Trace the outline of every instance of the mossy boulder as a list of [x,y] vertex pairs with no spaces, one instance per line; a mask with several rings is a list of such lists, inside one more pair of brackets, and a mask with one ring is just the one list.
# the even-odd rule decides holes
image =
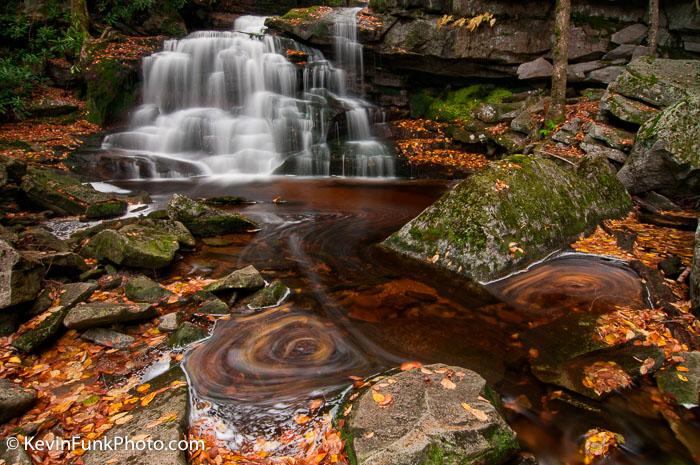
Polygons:
[[126,284],[124,289],[126,297],[135,302],[148,302],[153,303],[158,302],[168,297],[171,293],[162,287],[156,282],[145,276],[141,275],[129,279]]
[[223,315],[229,313],[229,306],[222,300],[217,298],[213,298],[204,302],[198,307],[197,312],[202,314],[209,315]]
[[578,235],[594,227],[603,219],[624,216],[631,207],[631,199],[606,160],[600,157],[584,157],[577,168],[564,166],[552,160],[533,156],[516,155],[502,161],[493,163],[486,169],[461,182],[425,211],[383,242],[383,246],[395,252],[462,275],[478,281],[491,281],[540,259],[568,243]]
[[289,288],[285,284],[278,280],[275,280],[267,286],[253,294],[250,298],[246,300],[245,305],[248,309],[256,310],[279,305],[288,297],[291,292]]
[[636,194],[654,190],[666,195],[673,196],[694,195],[700,192],[700,94],[697,98],[683,100],[665,109],[655,117],[645,122],[639,130],[631,155],[618,174],[619,179],[631,193]]
[[637,101],[613,92],[606,92],[602,98],[600,104],[600,111],[603,116],[610,116],[625,123],[633,125],[640,126],[657,114],[659,110],[642,102]]
[[126,61],[110,57],[100,60],[88,66],[84,74],[87,85],[87,96],[88,120],[103,127],[123,120],[131,109],[138,103],[138,89],[140,78],[140,69],[138,61]]
[[124,304],[104,302],[91,302],[87,303],[81,303],[69,310],[62,323],[68,328],[73,329],[85,329],[113,324],[143,320],[157,316],[157,312],[155,308],[148,304]]
[[125,213],[127,208],[127,203],[108,194],[96,191],[92,186],[83,183],[72,177],[49,170],[40,168],[30,168],[24,177],[21,186],[22,190],[33,203],[50,210],[60,215],[83,215],[91,219],[107,218],[121,215]]
[[265,285],[265,281],[257,269],[251,264],[246,267],[236,270],[212,283],[206,286],[204,290],[210,292],[216,292],[234,290],[252,291],[261,288]]
[[174,333],[172,333],[168,340],[168,347],[175,348],[184,347],[199,340],[206,338],[208,334],[205,330],[194,324],[189,322],[183,322]]
[[180,194],[175,194],[168,203],[167,210],[169,217],[173,220],[183,223],[195,236],[204,237],[216,236],[224,234],[245,232],[258,229],[258,225],[244,216],[238,214],[217,209],[209,206],[202,202],[196,201]]
[[449,464],[472,465],[496,465],[506,462],[518,449],[516,436],[501,416],[496,406],[487,399],[492,397],[493,392],[479,374],[463,368],[438,364],[387,375],[375,385],[376,389],[367,389],[353,402],[351,412],[345,419],[343,431],[349,456],[359,465],[394,465],[417,464],[428,465]]

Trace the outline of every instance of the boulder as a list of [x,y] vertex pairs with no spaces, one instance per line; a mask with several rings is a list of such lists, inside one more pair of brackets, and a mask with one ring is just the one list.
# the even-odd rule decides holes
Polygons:
[[40,227],[30,228],[20,234],[18,242],[19,247],[25,250],[30,250],[66,252],[70,251],[70,248],[67,242],[58,238],[50,232],[45,229]]
[[666,195],[679,196],[696,194],[700,189],[700,100],[687,99],[669,107],[642,125],[638,133],[631,155],[617,175],[631,194],[643,193],[654,190]]
[[241,269],[234,271],[228,275],[206,286],[204,290],[211,292],[217,292],[231,290],[242,290],[249,291],[258,289],[266,285],[264,280],[258,271],[252,264]]
[[36,325],[19,335],[11,344],[14,348],[27,353],[33,353],[58,336],[63,329],[63,321],[69,309],[65,307],[59,306],[48,310],[37,318],[39,321]]
[[155,303],[167,298],[171,293],[162,287],[156,282],[145,276],[141,275],[129,279],[126,284],[124,290],[126,297],[133,301]]
[[541,57],[537,59],[520,65],[517,70],[518,79],[522,80],[542,78],[548,78],[552,76],[553,70],[552,64],[544,58]]
[[603,219],[624,216],[631,207],[631,199],[605,159],[585,156],[576,169],[561,166],[557,162],[539,157],[518,155],[492,164],[484,170],[461,182],[439,200],[383,243],[383,247],[398,253],[479,281],[491,281],[546,256],[558,248],[567,244],[579,234],[594,227]]
[[137,304],[133,305],[102,302],[91,302],[89,303],[81,303],[69,310],[63,322],[67,328],[76,329],[84,329],[118,323],[122,323],[149,319],[157,316],[157,312],[154,307],[148,304]]
[[92,283],[77,282],[79,283],[70,283],[62,285],[60,289],[58,302],[62,307],[70,308],[81,302],[86,300],[97,290],[98,286]]
[[133,337],[119,332],[103,328],[90,328],[81,334],[81,338],[102,346],[118,349],[124,349],[130,346],[135,340]]
[[195,236],[203,237],[214,236],[224,234],[245,232],[258,229],[258,225],[239,214],[228,212],[211,207],[204,203],[193,200],[183,195],[175,194],[168,203],[167,210],[169,216],[172,220],[179,221],[185,225]]
[[623,151],[603,145],[592,143],[583,142],[578,146],[587,154],[596,157],[602,156],[612,161],[622,164],[626,161],[628,155]]
[[205,330],[194,324],[189,322],[184,322],[179,326],[175,332],[171,334],[168,340],[168,346],[172,348],[177,348],[184,347],[199,340],[206,338],[208,334]]
[[355,457],[357,465],[395,465],[439,463],[499,465],[507,461],[519,449],[516,437],[492,402],[500,401],[479,374],[462,368],[438,364],[390,375],[373,387],[364,391],[352,404],[352,409],[345,421],[344,430],[349,456]]
[[26,173],[27,167],[25,162],[19,159],[2,155],[0,155],[0,187],[3,187],[7,184],[20,184],[22,179]]
[[619,150],[628,150],[633,146],[635,139],[634,134],[618,128],[600,123],[591,123],[586,136],[591,140],[599,141],[610,147]]
[[634,24],[614,33],[611,37],[611,41],[616,44],[630,44],[639,45],[647,37],[648,31],[648,27],[643,24]]
[[[104,436],[105,440],[112,441],[116,438],[129,438],[133,440],[146,434],[151,442],[160,441],[167,446],[171,441],[176,442],[187,438],[189,406],[189,394],[185,376],[180,367],[175,367],[162,375],[150,381],[151,391],[165,389],[146,405],[139,405],[129,412],[131,420],[111,428]],[[138,450],[134,448],[122,447],[111,450],[95,448],[87,451],[82,457],[84,465],[103,465],[107,463],[115,463],[135,465],[152,465],[156,464],[187,465],[186,452],[167,447],[158,449],[154,447]],[[139,396],[143,395],[134,391],[132,395]]]
[[34,251],[24,251],[20,253],[24,256],[23,257],[32,261],[38,262],[42,264],[46,271],[46,277],[69,277],[73,278],[78,276],[89,269],[89,267],[81,256],[73,252]]
[[229,313],[229,306],[224,302],[218,298],[214,298],[203,303],[197,308],[197,313],[217,315],[223,315]]
[[285,284],[278,280],[275,280],[266,287],[258,291],[246,300],[246,307],[252,310],[256,310],[269,307],[278,306],[290,295],[291,291]]
[[45,270],[41,263],[28,257],[17,251],[8,243],[0,238],[0,309],[2,309],[33,300],[41,289],[41,285]]
[[164,315],[159,318],[158,329],[163,332],[172,332],[177,330],[181,321],[181,315],[178,311]]
[[24,388],[17,384],[5,379],[0,379],[0,423],[4,423],[11,419],[21,415],[32,407],[37,398],[37,394],[35,390],[30,388]]
[[657,373],[656,378],[658,387],[661,391],[670,395],[678,404],[688,408],[693,408],[700,405],[700,352],[697,351],[693,352],[686,352],[675,354],[684,360],[678,365],[669,367]]
[[29,168],[22,181],[21,188],[30,200],[41,207],[48,209],[59,215],[83,215],[91,219],[96,219],[112,217],[122,215],[126,212],[127,204],[124,200],[118,199],[108,194],[96,191],[91,185],[82,183],[74,178],[45,169],[37,168]]
[[588,73],[585,81],[592,83],[605,84],[605,85],[609,84],[614,81],[624,72],[625,68],[622,66],[617,66],[607,66],[606,67],[594,70]]
[[638,100],[657,108],[665,108],[689,97],[700,95],[700,60],[686,60],[656,59],[648,57],[642,57],[632,61],[625,70],[609,87],[609,91],[622,95],[630,99]]
[[652,118],[658,113],[657,109],[637,100],[630,99],[614,92],[606,92],[600,103],[600,113],[604,116],[611,116],[623,122],[638,126],[640,126]]

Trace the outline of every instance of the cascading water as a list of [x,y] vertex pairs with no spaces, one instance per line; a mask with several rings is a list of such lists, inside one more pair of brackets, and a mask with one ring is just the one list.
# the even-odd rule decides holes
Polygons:
[[[275,174],[373,176],[394,176],[394,160],[384,144],[372,138],[370,120],[371,105],[350,93],[362,77],[362,47],[357,41],[356,9],[340,9],[335,26],[337,67],[326,60],[321,52],[288,39],[265,34],[265,17],[244,16],[237,19],[232,32],[203,31],[191,34],[184,39],[167,41],[163,50],[144,59],[143,104],[133,113],[130,130],[105,137],[102,148],[121,157],[122,178],[171,178],[198,175],[235,175],[242,176]],[[328,143],[328,133],[340,134],[338,120],[345,113],[345,137]]]

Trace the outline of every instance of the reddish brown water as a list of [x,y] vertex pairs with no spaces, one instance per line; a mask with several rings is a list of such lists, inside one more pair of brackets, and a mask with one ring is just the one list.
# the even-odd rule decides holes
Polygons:
[[[524,446],[536,454],[542,464],[581,462],[577,452],[581,437],[589,428],[603,427],[624,435],[627,442],[610,463],[640,464],[688,463],[685,453],[664,422],[638,407],[649,399],[637,400],[642,395],[617,397],[603,403],[589,401],[587,405],[557,401],[543,404],[542,398],[553,390],[535,381],[528,373],[525,348],[520,347],[513,335],[572,311],[599,311],[614,304],[642,303],[645,297],[639,277],[620,264],[592,257],[570,256],[551,260],[529,271],[490,285],[491,296],[476,292],[466,283],[395,259],[374,246],[433,202],[446,187],[442,182],[311,180],[284,178],[271,181],[231,186],[200,180],[183,183],[119,184],[125,187],[147,189],[161,202],[173,191],[196,197],[237,194],[259,202],[241,209],[264,226],[252,237],[231,236],[232,244],[224,247],[203,247],[177,264],[174,275],[209,275],[215,278],[247,264],[253,264],[269,279],[280,278],[295,291],[283,306],[253,315],[236,315],[218,324],[211,338],[187,354],[186,368],[202,410],[197,412],[220,417],[227,426],[227,437],[237,446],[244,434],[273,436],[289,426],[295,413],[306,412],[309,399],[325,398],[329,406],[351,382],[349,376],[368,376],[408,360],[454,364],[477,371],[496,387],[511,407],[508,420],[517,431]],[[287,203],[272,203],[279,196]]]

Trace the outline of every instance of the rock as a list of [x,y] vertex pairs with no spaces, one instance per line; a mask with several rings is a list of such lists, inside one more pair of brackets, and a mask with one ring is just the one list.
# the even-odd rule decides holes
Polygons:
[[71,308],[77,304],[86,300],[91,296],[98,287],[95,283],[89,283],[79,282],[77,283],[70,283],[62,285],[59,292],[59,305],[67,308]]
[[652,207],[656,211],[678,211],[683,210],[678,205],[666,197],[653,191],[646,193],[643,197],[644,202]]
[[[516,437],[496,408],[487,398],[493,397],[493,392],[486,384],[484,379],[476,373],[462,368],[442,365],[430,365],[425,368],[432,374],[423,373],[419,368],[388,376],[394,382],[376,390],[367,389],[353,402],[351,412],[345,420],[344,435],[348,440],[349,456],[355,457],[357,465],[394,465],[438,463],[481,464],[500,464],[506,462],[519,449]],[[390,395],[391,403],[387,406],[381,406],[374,397],[380,393],[385,401]]]
[[203,303],[197,310],[198,313],[217,315],[229,314],[229,307],[226,303],[216,297],[215,299],[209,300]]
[[220,210],[208,206],[202,202],[198,202],[182,195],[174,194],[167,206],[168,215],[171,219],[182,222],[195,236],[203,237],[214,236],[225,234],[245,232],[258,229],[258,225],[241,215]]
[[70,251],[70,248],[66,241],[61,240],[45,229],[40,227],[30,228],[21,233],[18,242],[19,247],[24,250],[34,250],[45,251],[47,250],[61,252],[66,252]]
[[658,110],[650,106],[638,101],[630,99],[619,94],[607,91],[601,100],[600,107],[600,113],[604,116],[612,116],[623,122],[635,125],[640,126],[657,115]]
[[518,79],[522,80],[544,78],[551,77],[553,70],[552,64],[544,58],[542,57],[530,62],[524,63],[519,66],[517,71]]
[[524,106],[522,111],[513,119],[510,126],[515,131],[528,135],[534,134],[540,126],[540,123],[535,114],[544,111],[545,99],[541,98],[536,98],[535,100],[528,103]]
[[630,99],[638,100],[657,108],[665,108],[689,97],[700,95],[700,61],[694,60],[684,60],[656,59],[648,57],[642,57],[632,61],[625,70],[609,87],[609,91],[622,95]]
[[109,348],[124,349],[130,346],[135,340],[133,337],[119,332],[103,328],[90,328],[81,334],[81,338]]
[[104,276],[103,276],[98,279],[98,284],[101,290],[107,291],[116,289],[121,286],[124,281],[123,276],[115,274],[109,274]]
[[171,332],[176,331],[181,321],[181,316],[179,312],[174,312],[162,316],[159,319],[158,329],[163,332]]
[[[657,373],[656,377],[657,383],[661,391],[670,394],[677,403],[687,408],[693,408],[700,405],[700,351],[673,354],[684,358],[683,362],[676,366],[672,366]],[[679,367],[687,368],[687,371],[678,371]]]
[[168,347],[175,348],[184,347],[192,343],[205,338],[208,337],[208,333],[203,329],[189,322],[183,322],[177,329],[168,339]]
[[246,204],[247,203],[252,203],[243,197],[228,195],[226,196],[220,196],[208,198],[204,200],[205,203],[212,206],[230,206]]
[[250,265],[238,270],[237,270],[222,278],[206,286],[204,289],[210,292],[216,292],[230,290],[247,290],[247,291],[259,289],[265,285],[265,281],[255,267]]
[[558,131],[555,132],[552,136],[552,140],[568,145],[574,145],[578,144],[576,137],[581,129],[582,125],[582,121],[578,118],[573,118],[573,119],[563,124]]
[[226,239],[222,237],[207,237],[202,239],[202,242],[206,245],[212,247],[226,247],[232,245],[234,241]]
[[126,297],[133,301],[155,303],[167,298],[171,293],[149,278],[142,275],[128,279],[124,289]]
[[71,177],[48,170],[37,168],[29,168],[22,181],[21,188],[31,201],[60,215],[83,215],[91,219],[96,219],[112,217],[122,215],[126,212],[127,203],[110,195],[96,191],[91,185],[82,183]]
[[17,251],[8,243],[0,238],[0,309],[2,309],[33,300],[41,289],[41,285],[45,270],[41,263],[28,257]]
[[528,144],[528,138],[516,131],[509,130],[500,134],[491,136],[494,143],[504,149],[507,154],[514,154],[522,152]]
[[[605,159],[585,156],[577,169],[566,168],[549,159],[519,155],[492,164],[484,170],[461,182],[434,204],[384,242],[383,246],[395,252],[460,274],[478,281],[490,281],[544,257],[559,247],[567,244],[580,233],[593,227],[602,219],[624,216],[631,207],[631,200]],[[512,168],[509,164],[517,164],[520,168]]]
[[602,142],[612,148],[620,150],[629,150],[632,146],[634,144],[635,138],[634,134],[618,128],[600,123],[591,123],[587,136],[591,139]]
[[0,423],[4,423],[11,419],[21,415],[31,408],[37,399],[37,394],[35,390],[30,388],[24,388],[6,379],[0,379]]
[[81,303],[69,310],[63,322],[67,328],[76,329],[84,329],[118,323],[122,323],[149,319],[157,316],[157,312],[153,306],[146,304],[137,304],[133,305],[102,302],[92,302],[90,303]]
[[626,69],[622,66],[609,66],[594,70],[588,73],[586,78],[586,82],[605,84],[609,84],[617,79]]
[[690,293],[693,312],[696,316],[700,315],[700,224],[695,234],[694,254],[692,264],[692,269],[690,277]]
[[643,24],[633,24],[615,33],[611,37],[611,41],[616,44],[632,44],[639,45],[647,37],[648,31],[648,27]]
[[679,277],[684,268],[684,267],[680,258],[675,256],[669,256],[664,259],[659,263],[658,267],[663,273],[666,278],[675,280]]
[[9,465],[33,465],[33,463],[27,452],[26,452],[23,447],[16,448],[13,444],[11,448],[8,444],[8,438],[0,440],[0,462]]
[[7,183],[16,184],[20,184],[22,179],[26,175],[27,166],[24,161],[8,156],[0,155],[0,187],[4,187]]
[[656,117],[643,124],[639,131],[631,155],[617,175],[632,195],[654,190],[664,194],[679,196],[696,194],[700,189],[700,100],[684,100],[664,110]]
[[[112,450],[95,448],[87,451],[82,457],[84,465],[104,465],[108,463],[115,463],[135,465],[153,465],[157,464],[180,465],[187,465],[186,451],[172,450],[167,445],[172,441],[176,442],[187,438],[187,432],[189,408],[189,394],[185,376],[180,367],[175,367],[162,375],[150,381],[152,392],[161,389],[166,389],[159,394],[146,406],[139,405],[128,413],[132,419],[120,425],[116,425],[104,435],[105,440],[112,441],[116,438],[137,438],[148,432],[148,439],[154,442],[160,441],[167,446],[160,450],[156,448],[147,448],[141,451],[134,448],[123,447]],[[141,395],[135,391],[132,395]],[[170,421],[163,421],[167,416]]]
[[246,307],[252,310],[255,310],[270,307],[278,306],[290,295],[291,291],[288,287],[279,280],[275,280],[266,287],[258,291],[246,300]]
[[46,311],[46,315],[39,315],[41,321],[34,327],[24,332],[15,339],[10,345],[26,353],[33,353],[55,338],[63,329],[63,321],[69,309],[61,306]]
[[599,60],[593,61],[574,64],[569,65],[567,72],[567,77],[570,82],[583,82],[586,78],[587,73],[606,67],[606,63]]
[[27,259],[41,263],[46,270],[46,277],[76,277],[90,268],[81,256],[72,252],[32,251],[22,251],[21,254]]
[[0,312],[0,337],[4,337],[8,336],[12,334],[17,330],[19,323],[19,310],[13,310],[7,310]]
[[623,44],[612,50],[605,55],[602,59],[609,61],[613,61],[621,59],[629,60],[637,48],[637,45],[633,44]]

